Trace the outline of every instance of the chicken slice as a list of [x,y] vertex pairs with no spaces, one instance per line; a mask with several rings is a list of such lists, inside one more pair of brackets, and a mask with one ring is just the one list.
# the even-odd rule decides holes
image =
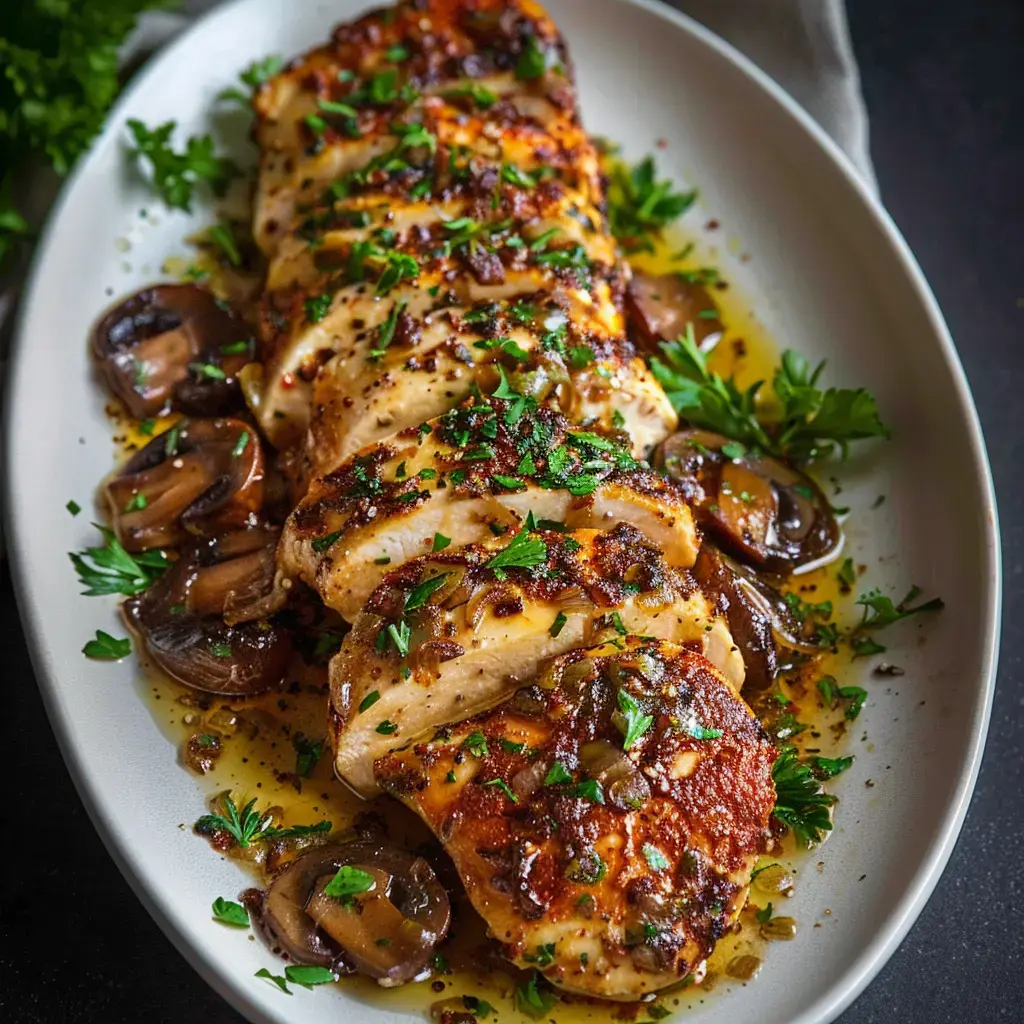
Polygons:
[[476,545],[416,558],[388,575],[372,595],[330,665],[332,731],[336,773],[365,796],[374,793],[373,761],[391,748],[431,736],[438,726],[496,705],[533,676],[542,660],[591,642],[603,630],[624,635],[627,631],[693,645],[715,661],[737,691],[743,682],[743,664],[723,617],[718,617],[689,574],[669,567],[660,553],[635,527],[622,523],[607,533],[585,529],[569,534],[523,529],[507,544]]
[[770,845],[769,820],[776,798],[770,771],[776,752],[755,716],[716,669],[700,654],[666,643],[631,636],[624,641],[566,653],[543,670],[536,684],[523,689],[498,709],[437,732],[431,740],[379,758],[374,769],[379,785],[414,809],[436,833],[453,860],[474,905],[510,960],[523,967],[536,966],[549,981],[569,991],[616,1000],[635,1000],[681,980],[703,962],[743,908],[754,863]]
[[[571,426],[557,411],[521,397],[472,397],[444,416],[365,448],[330,474],[314,481],[286,524],[278,553],[281,575],[301,579],[318,592],[324,602],[352,621],[389,567],[433,549],[439,536],[456,547],[485,540],[519,526],[531,509],[537,519],[568,523],[570,527],[607,528],[624,521],[631,522],[661,548],[670,566],[692,567],[699,545],[691,513],[671,483],[631,457],[616,438]],[[503,394],[514,396],[507,381]]]

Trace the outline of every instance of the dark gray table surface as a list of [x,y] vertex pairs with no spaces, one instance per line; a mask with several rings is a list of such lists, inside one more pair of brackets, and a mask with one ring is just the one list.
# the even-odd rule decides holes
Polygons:
[[[842,1024],[939,1024],[1024,1019],[1024,942],[1021,919],[1024,835],[1024,699],[1017,691],[1023,651],[1024,490],[1019,439],[1024,435],[1024,30],[1024,3],[1007,0],[968,4],[945,0],[847,0],[871,120],[873,153],[884,200],[917,255],[942,305],[970,379],[986,433],[1000,503],[1006,588],[999,684],[984,765],[963,832],[937,890],[909,936],[873,984],[841,1019]],[[0,583],[0,669],[9,697],[4,724],[4,869],[0,876],[0,1020],[30,1024],[204,1020],[208,1024],[241,1020],[187,966],[138,903],[100,844],[55,750],[18,624],[9,579]]]

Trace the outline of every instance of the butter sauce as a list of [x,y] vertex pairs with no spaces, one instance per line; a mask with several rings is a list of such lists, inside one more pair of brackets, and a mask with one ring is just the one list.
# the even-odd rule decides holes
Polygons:
[[[329,819],[336,833],[348,829],[359,816],[371,812],[383,818],[391,840],[412,847],[424,844],[439,849],[425,825],[404,806],[386,797],[367,804],[334,777],[325,731],[327,692],[326,658],[316,667],[299,660],[283,691],[246,699],[228,699],[197,693],[166,678],[142,656],[141,688],[157,724],[183,757],[190,738],[215,737],[219,752],[199,783],[208,800],[229,789],[238,805],[255,796],[258,810],[273,809],[275,825],[311,824]],[[367,978],[353,976],[339,982],[361,999],[385,1010],[423,1014],[448,1009],[465,1013],[462,996],[473,996],[491,1003],[495,1013],[480,1018],[521,1022],[533,1021],[514,1006],[514,988],[530,975],[502,962],[486,935],[486,928],[457,884],[452,888],[453,920],[450,936],[440,950],[450,967],[428,980],[388,990]],[[772,901],[775,916],[784,915],[787,892],[769,892],[755,879],[747,904],[733,930],[719,941],[700,984],[688,980],[658,996],[655,1018],[702,1005],[737,986],[751,984],[763,962],[781,959],[770,947],[756,912]],[[792,703],[783,708],[808,728],[789,738],[801,752],[838,756],[845,747],[846,722],[841,709],[825,709],[815,682],[826,673],[842,677],[849,664],[845,656],[826,653],[794,671],[783,673],[776,688],[781,698],[763,694],[754,702],[755,711],[764,718],[777,715],[784,699]],[[737,290],[723,280],[707,286],[726,330],[710,357],[710,367],[725,376],[734,374],[740,387],[771,378],[779,352]],[[609,1003],[564,994],[549,1014],[563,1024],[595,1021],[652,1019],[649,1003]],[[659,244],[656,254],[636,256],[634,266],[653,273],[690,270],[714,264],[713,250],[697,240],[683,260],[672,258],[688,241],[673,233]],[[832,602],[840,622],[851,595],[841,594],[833,565],[790,578],[787,588],[809,603]],[[120,452],[132,452],[173,423],[177,416],[162,417],[144,431],[113,404],[108,409],[116,423],[115,441]],[[782,864],[798,887],[812,860],[787,835],[760,865]],[[322,740],[322,753],[306,778],[296,774],[299,749]],[[207,284],[218,293],[217,265],[206,259]],[[186,261],[168,262],[165,270],[184,272]],[[196,799],[195,819],[205,812],[203,800]],[[267,966],[273,972],[280,970],[268,950]],[[210,893],[233,899],[239,894]]]

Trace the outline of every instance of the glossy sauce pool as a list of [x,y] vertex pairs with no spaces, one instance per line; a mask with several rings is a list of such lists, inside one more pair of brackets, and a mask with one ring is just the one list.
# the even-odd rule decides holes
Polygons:
[[[329,819],[336,832],[347,829],[358,816],[370,812],[382,817],[391,840],[412,847],[424,844],[440,849],[424,824],[397,801],[384,797],[367,804],[333,776],[328,744],[307,777],[297,776],[298,746],[324,738],[327,695],[326,658],[313,667],[296,660],[296,670],[283,691],[247,699],[227,699],[196,693],[167,679],[142,658],[141,688],[157,723],[177,751],[180,767],[189,737],[217,736],[221,754],[199,781],[208,799],[229,789],[238,807],[255,796],[258,810],[274,808],[276,825],[311,824]],[[386,991],[365,977],[346,978],[339,982],[370,1004],[392,1010],[427,1014],[434,1004],[464,1012],[463,994],[488,1001],[503,1021],[532,1021],[514,1007],[513,989],[530,975],[510,966],[503,968],[486,937],[486,928],[457,885],[451,887],[453,918],[450,936],[441,949],[451,969],[425,981]],[[651,1004],[615,1004],[567,996],[548,1013],[562,1024],[626,1019],[644,1021],[701,1004],[734,986],[755,983],[737,975],[755,974],[765,959],[769,970],[778,968],[786,950],[766,941],[755,912],[772,901],[776,918],[785,915],[786,894],[768,892],[756,881],[736,929],[719,942],[700,985],[682,985],[659,996],[653,1014]],[[731,287],[712,284],[708,289],[725,323],[725,333],[711,357],[710,366],[724,375],[735,374],[740,387],[771,378],[779,354],[743,298]],[[825,673],[842,679],[848,661],[828,653],[798,672],[784,674],[777,689],[789,703],[782,711],[791,712],[807,729],[788,739],[804,751],[835,757],[845,751],[846,725],[842,711],[823,708],[815,683]],[[839,624],[851,619],[850,594],[841,594],[834,565],[792,578],[787,587],[809,603],[833,602]],[[684,261],[667,259],[684,245],[674,236],[653,256],[638,257],[636,266],[654,271],[693,269],[714,262],[714,249],[696,244]],[[761,865],[783,864],[798,887],[802,875],[814,869],[817,855],[798,849],[788,836]],[[119,419],[116,441],[121,453],[144,445],[151,437],[139,433],[134,424]],[[768,695],[755,710],[778,714],[783,702]],[[268,951],[266,967],[279,974],[285,965]],[[207,811],[204,801],[197,793],[195,819]],[[211,897],[237,898],[238,893],[210,893]],[[156,434],[171,424],[169,419],[157,422]]]

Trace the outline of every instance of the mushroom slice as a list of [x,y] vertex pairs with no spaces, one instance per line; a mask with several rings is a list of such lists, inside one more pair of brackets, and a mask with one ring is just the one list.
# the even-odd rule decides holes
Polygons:
[[[435,950],[446,934],[450,923],[450,900],[428,863],[422,858],[386,841],[359,840],[318,847],[299,856],[271,885],[263,901],[262,926],[272,944],[298,963],[329,967],[340,973],[358,972],[369,975],[387,988],[400,985],[424,975]],[[332,881],[344,869],[350,892],[340,896],[330,895]]]
[[364,796],[373,795],[372,761],[394,747],[430,737],[438,726],[494,706],[535,675],[542,660],[594,641],[595,636],[634,633],[689,644],[717,665],[738,692],[743,682],[743,664],[723,617],[717,616],[689,573],[672,568],[660,550],[632,525],[622,523],[606,533],[594,530],[521,532],[513,539],[420,557],[389,574],[375,591],[330,665],[331,719],[336,773]]
[[272,688],[284,680],[293,650],[289,632],[271,620],[250,618],[280,607],[286,595],[274,592],[273,547],[276,541],[275,532],[261,528],[251,531],[251,536],[220,541],[186,551],[151,588],[125,602],[123,613],[129,626],[141,636],[155,664],[177,681],[199,690],[226,695],[252,695]]
[[692,324],[695,343],[706,352],[718,345],[724,330],[715,301],[704,287],[680,273],[661,275],[653,275],[639,271],[634,274],[627,291],[626,307],[631,336],[641,350],[654,355],[659,354],[659,342],[673,340],[686,333],[688,324]]
[[249,329],[210,293],[194,285],[157,285],[141,290],[116,306],[94,327],[91,349],[111,393],[124,402],[130,414],[139,420],[172,409],[203,415],[223,414],[241,406],[241,394],[235,375],[253,356]]
[[232,419],[183,419],[141,449],[105,487],[117,537],[129,552],[178,545],[190,535],[206,536],[245,526],[262,505],[264,468],[261,445],[254,429],[241,421]]
[[843,537],[826,496],[809,476],[780,461],[744,447],[719,434],[693,428],[673,435],[661,445],[655,459],[682,488],[700,525],[712,532],[719,543],[740,559],[762,569],[785,574],[838,553]]

